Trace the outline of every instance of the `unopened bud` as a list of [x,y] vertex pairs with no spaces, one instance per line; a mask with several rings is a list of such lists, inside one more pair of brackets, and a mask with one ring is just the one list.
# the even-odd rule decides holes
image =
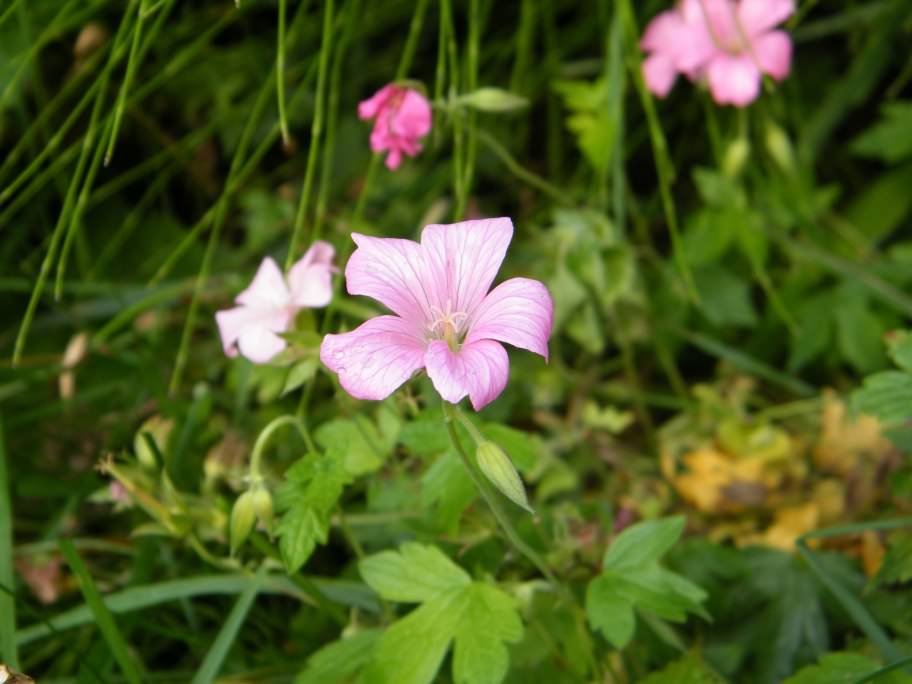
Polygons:
[[750,155],[750,142],[745,138],[738,138],[729,144],[725,152],[722,164],[722,171],[729,177],[733,178],[739,175]]
[[235,555],[237,550],[246,540],[253,528],[256,518],[256,513],[253,491],[249,490],[241,494],[236,501],[232,509],[229,524],[229,533],[231,556]]
[[526,493],[521,479],[512,462],[504,451],[493,442],[485,441],[478,445],[476,453],[476,459],[481,470],[491,483],[502,493],[512,501],[529,512],[534,512],[529,505]]
[[160,453],[164,453],[174,422],[156,415],[144,422],[134,437],[134,452],[141,465],[151,470],[157,469],[161,466],[156,455],[156,450]]
[[250,490],[253,507],[258,520],[270,535],[272,534],[273,514],[273,503],[271,494],[265,486],[260,485],[255,487]]
[[490,87],[484,87],[459,97],[457,103],[467,105],[480,111],[489,112],[506,112],[526,107],[529,103],[527,99],[502,89]]
[[793,148],[787,135],[783,129],[774,123],[768,123],[766,127],[765,136],[765,145],[768,152],[774,161],[783,171],[790,172],[794,171],[795,161]]

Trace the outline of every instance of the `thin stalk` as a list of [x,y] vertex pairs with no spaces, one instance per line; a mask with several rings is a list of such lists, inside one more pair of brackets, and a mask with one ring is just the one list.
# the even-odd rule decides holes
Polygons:
[[287,0],[279,0],[278,7],[278,31],[276,65],[276,76],[277,102],[281,135],[284,145],[287,146],[291,143],[285,105],[285,61],[286,47],[285,42],[286,26],[286,10]]
[[[134,29],[131,46],[124,79],[121,86],[115,108],[113,125],[104,157],[104,165],[108,166],[113,156],[115,146],[127,100],[127,95],[137,67],[139,49],[145,17],[147,0],[140,0],[137,10],[137,19]],[[136,4],[135,0],[132,0],[131,5]]]
[[515,160],[501,143],[489,133],[483,129],[477,129],[478,139],[488,147],[517,178],[538,189],[556,201],[568,205],[574,204],[572,198],[564,191],[543,178],[526,169]]
[[332,39],[333,35],[332,24],[334,5],[334,0],[327,0],[324,9],[321,50],[319,56],[314,118],[312,123],[310,145],[304,179],[293,227],[292,237],[285,263],[285,271],[289,270],[294,262],[302,237],[316,166],[322,132],[326,93],[326,86],[329,58],[332,48]]
[[[472,188],[477,152],[477,114],[474,110],[470,110],[467,115],[467,134],[465,152],[465,162],[462,181],[462,190],[456,210],[456,216],[460,219],[464,217],[466,209],[466,204]],[[470,0],[469,7],[469,34],[467,47],[466,88],[468,92],[474,92],[477,88],[479,51],[481,17],[480,16],[478,0]]]
[[259,434],[254,444],[251,457],[249,471],[252,478],[262,478],[261,466],[262,454],[270,440],[279,429],[286,426],[291,426],[295,427],[305,443],[309,451],[316,453],[316,449],[307,431],[298,417],[293,415],[282,415],[271,421]]
[[[556,590],[561,586],[556,577],[539,554],[524,541],[519,535],[497,497],[480,474],[473,460],[464,449],[455,430],[454,421],[458,420],[465,426],[471,425],[467,420],[461,417],[457,408],[444,401],[442,404],[445,422],[450,440],[463,463],[475,487],[491,511],[511,545],[540,571]],[[470,430],[476,430],[472,424]]]

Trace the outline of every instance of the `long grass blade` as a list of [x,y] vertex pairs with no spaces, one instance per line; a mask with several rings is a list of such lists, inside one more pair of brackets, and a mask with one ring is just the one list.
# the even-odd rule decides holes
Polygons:
[[108,609],[91,576],[87,567],[70,540],[61,539],[59,547],[66,561],[75,575],[84,598],[100,631],[127,681],[131,684],[142,684],[141,669],[131,652],[125,638],[118,628],[111,613]]
[[203,663],[193,679],[191,684],[211,684],[220,670],[227,654],[247,616],[250,609],[261,587],[265,573],[265,566],[261,566],[260,570],[239,597],[223,626],[205,657]]

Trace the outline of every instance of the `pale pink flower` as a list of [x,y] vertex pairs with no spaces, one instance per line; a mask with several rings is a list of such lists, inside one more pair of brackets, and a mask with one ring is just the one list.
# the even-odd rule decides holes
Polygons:
[[389,83],[370,98],[361,102],[358,108],[358,116],[364,120],[374,119],[375,123],[370,138],[371,149],[375,152],[389,151],[385,162],[388,169],[395,170],[400,164],[403,153],[412,157],[418,154],[422,148],[419,139],[428,134],[432,124],[431,108],[427,99],[416,90]]
[[373,297],[395,313],[370,319],[349,333],[325,336],[319,353],[324,364],[338,374],[342,388],[358,399],[383,400],[421,368],[425,368],[437,392],[447,401],[455,404],[468,395],[476,411],[493,401],[506,386],[509,367],[508,355],[501,342],[523,348],[547,358],[554,308],[549,292],[540,281],[524,278],[509,279],[489,292],[512,237],[513,227],[509,217],[424,227],[419,244],[410,240],[378,238],[352,233],[358,247],[345,267],[348,293]]
[[334,249],[329,243],[317,240],[291,269],[285,278],[274,260],[268,257],[263,260],[250,286],[236,297],[237,307],[217,312],[216,317],[225,353],[231,357],[236,356],[238,352],[255,363],[266,363],[288,345],[280,335],[290,328],[298,311],[302,308],[324,307],[329,303],[332,293],[331,278]]
[[774,28],[794,13],[794,0],[681,0],[675,9],[660,14],[647,26],[640,45],[649,55],[643,64],[644,77],[650,90],[661,98],[668,94],[679,72],[692,80],[705,79],[716,103],[746,106],[759,95],[763,73],[781,81],[789,75],[792,45],[788,34]]

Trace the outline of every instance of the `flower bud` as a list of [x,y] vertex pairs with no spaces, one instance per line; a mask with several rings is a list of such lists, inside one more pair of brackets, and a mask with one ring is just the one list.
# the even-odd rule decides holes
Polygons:
[[231,513],[229,525],[229,534],[231,553],[232,557],[249,535],[253,528],[257,516],[254,501],[254,493],[251,489],[242,493],[236,501]]
[[489,112],[506,112],[526,107],[529,103],[527,99],[502,89],[490,87],[482,87],[468,94],[461,96],[457,100],[459,104],[466,105],[480,111]]
[[768,152],[776,164],[784,171],[789,173],[794,171],[795,161],[793,148],[787,135],[783,129],[777,125],[771,122],[767,124],[765,134],[765,145]]
[[[137,459],[143,467],[152,470],[157,470],[162,464],[158,462],[155,447],[160,454],[165,452],[174,421],[155,415],[144,422],[134,437],[134,451]],[[147,439],[151,439],[155,446],[150,445]]]
[[529,512],[534,512],[529,505],[522,481],[512,462],[504,451],[493,442],[485,441],[478,445],[476,453],[476,459],[481,470],[491,483],[502,493],[512,501]]
[[722,171],[729,177],[733,178],[739,175],[750,155],[750,142],[745,138],[738,138],[730,143],[726,149],[722,163]]
[[267,488],[261,485],[256,485],[250,491],[252,504],[258,521],[262,524],[270,535],[272,534],[273,514],[273,504],[271,494]]

